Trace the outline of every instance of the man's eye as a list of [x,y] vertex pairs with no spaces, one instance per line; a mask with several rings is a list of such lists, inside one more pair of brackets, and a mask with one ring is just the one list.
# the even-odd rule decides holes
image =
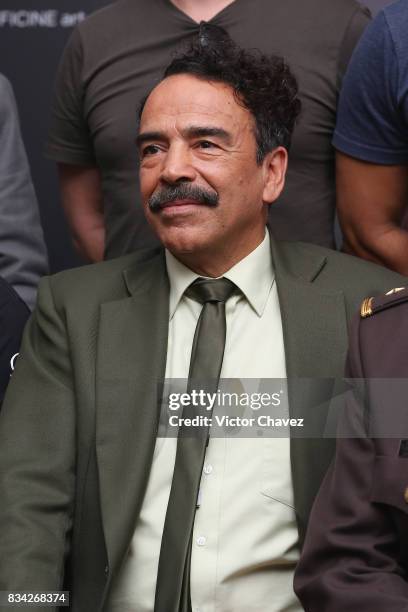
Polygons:
[[203,140],[198,142],[198,146],[203,149],[207,149],[214,148],[217,146],[214,143],[206,140]]
[[142,157],[144,157],[148,155],[153,155],[159,152],[160,150],[160,148],[156,145],[146,145],[142,150]]

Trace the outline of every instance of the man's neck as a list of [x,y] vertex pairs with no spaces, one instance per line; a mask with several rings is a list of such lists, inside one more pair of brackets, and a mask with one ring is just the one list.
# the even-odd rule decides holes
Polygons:
[[208,21],[234,1],[235,0],[171,0],[172,3],[179,9],[186,14],[192,19],[198,23],[202,21]]

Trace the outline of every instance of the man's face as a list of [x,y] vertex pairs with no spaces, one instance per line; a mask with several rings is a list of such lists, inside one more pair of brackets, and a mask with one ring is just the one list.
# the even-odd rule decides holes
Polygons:
[[232,252],[237,261],[256,247],[263,238],[266,218],[265,201],[273,201],[278,194],[271,196],[271,165],[267,159],[259,166],[256,161],[256,142],[254,134],[254,120],[250,112],[237,103],[230,87],[222,83],[205,81],[190,75],[176,75],[165,79],[153,91],[146,102],[142,115],[138,140],[141,160],[140,177],[142,198],[146,216],[162,243],[176,256],[184,254],[229,258]]

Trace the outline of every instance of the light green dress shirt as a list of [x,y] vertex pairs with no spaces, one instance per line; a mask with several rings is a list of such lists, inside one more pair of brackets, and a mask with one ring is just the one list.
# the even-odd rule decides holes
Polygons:
[[[190,581],[193,612],[298,612],[302,609],[293,591],[293,572],[299,556],[290,463],[289,437],[211,437],[206,454],[194,527]],[[227,335],[221,378],[241,379],[240,385],[245,385],[245,379],[286,378],[285,356],[279,303],[270,252],[269,233],[257,248],[224,275],[236,284],[242,293],[232,296],[226,304]],[[126,559],[113,585],[106,610],[110,612],[152,612],[154,605],[156,579],[163,528],[174,468],[177,440],[174,436],[157,439],[147,490]],[[187,379],[193,338],[201,307],[198,303],[184,296],[184,291],[198,276],[167,252],[166,261],[170,284],[170,313],[166,379]]]

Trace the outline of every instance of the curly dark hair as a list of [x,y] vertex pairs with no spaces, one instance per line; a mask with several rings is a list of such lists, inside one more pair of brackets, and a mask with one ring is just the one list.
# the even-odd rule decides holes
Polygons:
[[267,153],[279,146],[289,149],[294,126],[301,109],[301,103],[298,97],[298,87],[296,79],[283,59],[276,55],[265,55],[257,50],[245,50],[238,46],[223,28],[203,21],[197,38],[185,51],[174,58],[164,72],[164,78],[179,74],[191,74],[202,79],[226,83],[233,89],[236,101],[250,111],[255,120],[255,136],[257,144],[257,163],[261,163]]

